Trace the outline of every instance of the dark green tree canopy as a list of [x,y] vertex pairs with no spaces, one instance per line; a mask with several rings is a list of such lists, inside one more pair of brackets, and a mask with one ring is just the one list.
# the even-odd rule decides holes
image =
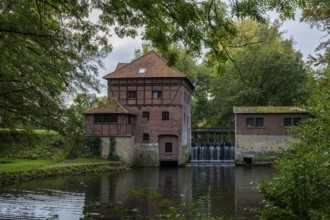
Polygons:
[[[179,43],[185,47],[190,54],[199,55],[204,47],[209,51],[209,59],[216,60],[219,68],[228,61],[233,61],[230,52],[234,37],[238,33],[233,18],[250,18],[265,22],[264,12],[270,8],[280,8],[275,1],[268,1],[267,5],[261,5],[261,1],[254,1],[250,0],[236,1],[207,0],[203,1],[191,0],[98,0],[78,0],[66,1],[44,0],[3,0],[0,4],[0,111],[1,118],[0,127],[15,127],[18,122],[22,124],[31,122],[55,129],[63,129],[67,118],[68,101],[78,93],[97,89],[98,85],[96,74],[103,57],[111,51],[111,35],[126,36],[134,37],[138,35],[138,30],[142,30],[142,37],[154,47],[167,53],[173,43]],[[282,11],[286,17],[290,17],[290,6],[285,5]],[[90,14],[97,15],[96,21],[90,22]]]
[[[67,118],[68,101],[78,93],[97,89],[98,85],[96,74],[102,59],[111,50],[110,35],[115,34],[121,37],[128,36],[137,36],[139,27],[143,30],[142,35],[151,45],[166,52],[173,42],[180,42],[192,53],[199,54],[202,47],[209,48],[216,53],[219,59],[225,57],[222,49],[230,40],[236,32],[231,16],[227,13],[226,6],[222,1],[210,0],[205,1],[171,0],[160,1],[156,0],[94,0],[78,0],[66,1],[44,0],[2,0],[0,5],[0,103],[1,127],[14,127],[18,124],[27,124],[32,123],[58,130],[64,130]],[[91,13],[99,15],[97,21],[91,22],[89,18]],[[258,17],[255,12],[250,12],[249,16]]]
[[303,102],[305,98],[306,92],[307,71],[302,60],[302,55],[293,49],[293,41],[282,39],[278,23],[271,24],[267,23],[262,24],[251,20],[245,20],[237,24],[239,32],[232,42],[232,46],[227,48],[231,59],[224,63],[211,59],[209,65],[213,70],[213,76],[211,86],[211,108],[213,112],[208,118],[210,125],[233,125],[233,119],[232,106],[246,106],[267,105],[270,103],[277,105],[293,105],[297,102]]
[[23,123],[34,123],[58,130],[64,126],[66,119],[66,102],[70,95],[78,91],[84,91],[97,86],[97,78],[92,74],[97,72],[99,59],[111,49],[104,36],[98,35],[99,28],[91,23],[86,19],[88,14],[88,4],[72,1],[65,3],[57,1],[45,1],[11,0],[9,1],[1,1],[0,6],[0,111],[1,118],[0,127],[14,127]]

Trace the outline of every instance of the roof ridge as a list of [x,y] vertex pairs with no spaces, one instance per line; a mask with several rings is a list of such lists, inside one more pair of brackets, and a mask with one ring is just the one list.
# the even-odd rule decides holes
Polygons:
[[[133,65],[140,60],[151,54],[155,54],[163,63],[165,66],[173,70],[180,75],[177,77],[188,77],[180,71],[174,67],[172,66],[168,66],[168,63],[166,59],[165,59],[159,54],[156,51],[152,50],[139,57],[128,63],[120,68],[117,68],[113,71],[112,72],[107,74],[104,76],[102,77],[105,79],[120,70],[124,68],[128,68]],[[116,65],[118,66],[121,62],[120,62]]]
[[[150,51],[143,55],[139,57],[128,63],[124,66],[118,69],[116,69],[110,73],[109,73],[102,77],[105,78],[111,74],[115,73],[116,72],[124,67],[126,67],[132,65],[137,61],[141,59],[147,55],[152,52],[156,54],[157,55],[158,55],[155,51],[151,50],[153,51]],[[117,65],[118,67],[118,64]]]

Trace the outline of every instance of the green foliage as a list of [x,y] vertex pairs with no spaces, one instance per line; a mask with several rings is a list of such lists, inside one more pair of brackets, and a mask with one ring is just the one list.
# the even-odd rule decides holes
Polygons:
[[173,45],[170,49],[170,53],[175,57],[174,67],[186,75],[193,84],[195,88],[193,92],[192,109],[192,126],[197,127],[203,126],[207,118],[210,114],[211,108],[208,98],[208,95],[210,91],[211,73],[209,69],[203,64],[198,64],[198,60],[190,54],[187,50],[182,47],[178,45]]
[[89,0],[82,1],[4,0],[0,4],[0,39],[0,105],[1,127],[15,128],[19,126],[37,126],[43,128],[50,128],[61,132],[74,131],[80,126],[68,122],[72,116],[72,112],[68,111],[68,100],[72,100],[77,94],[98,90],[99,86],[97,75],[98,69],[102,64],[102,60],[112,48],[109,42],[109,36],[114,35],[121,37],[129,36],[134,37],[138,35],[138,30],[143,29],[142,36],[151,46],[157,48],[162,52],[169,52],[169,60],[172,65],[178,56],[169,50],[173,43],[179,43],[189,50],[192,54],[201,54],[202,48],[209,49],[214,58],[220,61],[228,60],[227,49],[237,29],[232,21],[232,15],[241,16],[244,10],[244,16],[260,19],[260,13],[256,10],[247,10],[248,7],[236,7],[234,13],[230,14],[226,4],[221,1],[194,1],[180,0],[176,1],[144,0],[137,1],[133,0],[122,1],[118,0],[93,1]]
[[34,169],[44,167],[49,166],[55,163],[55,161],[53,160],[48,160],[36,159],[30,160],[32,159],[11,159],[7,158],[6,161],[6,163],[0,165],[0,173],[7,172],[14,172],[24,170]]
[[302,60],[302,55],[298,52],[294,50],[292,40],[283,40],[280,32],[278,23],[271,24],[267,23],[262,24],[251,20],[245,20],[237,24],[239,31],[236,38],[233,39],[233,44],[229,51],[232,60],[225,63],[220,63],[215,59],[209,64],[213,69],[213,76],[211,82],[211,97],[213,97],[211,104],[213,111],[208,119],[207,124],[212,126],[219,125],[233,125],[233,117],[232,106],[263,106],[269,103],[287,106],[294,105],[296,101],[303,102],[305,98],[306,93],[307,71]]
[[69,129],[73,134],[74,135],[84,130],[85,122],[85,116],[81,114],[92,108],[94,108],[102,105],[107,102],[107,97],[103,96],[102,97],[98,97],[94,94],[81,93],[76,96],[69,108],[67,113],[70,120],[70,124],[66,126],[70,128]]
[[[258,1],[243,1],[227,4],[223,1],[188,1],[184,0],[172,1],[149,0],[105,1],[79,1],[5,0],[0,2],[0,52],[0,126],[9,128],[36,126],[43,128],[47,127],[62,132],[76,132],[81,129],[81,121],[74,111],[80,110],[75,106],[69,110],[67,103],[80,93],[87,93],[92,90],[98,90],[99,85],[97,75],[101,61],[111,49],[108,36],[115,35],[122,37],[129,36],[134,37],[138,35],[138,29],[143,28],[142,37],[147,41],[148,45],[168,54],[169,64],[174,65],[179,55],[171,50],[172,45],[178,43],[184,46],[190,54],[200,55],[203,47],[209,51],[209,60],[216,60],[219,65],[215,68],[222,69],[225,62],[230,60],[229,49],[237,32],[237,28],[233,21],[233,15],[239,18],[248,17],[262,21],[262,10],[258,9]],[[202,104],[207,100],[200,100]],[[90,15],[94,20],[90,21]]]
[[98,62],[110,49],[104,34],[99,33],[100,28],[87,20],[89,4],[84,1],[57,2],[57,1],[6,0],[0,2],[0,34],[1,38],[0,45],[1,54],[0,59],[0,113],[1,117],[0,126],[14,128],[18,125],[24,125],[35,124],[60,131],[65,131],[67,118],[65,102],[73,93],[86,90],[97,85],[97,78],[92,74],[97,73]]
[[256,1],[252,1],[254,5],[260,9],[264,12],[271,11],[275,11],[279,13],[282,20],[290,19],[294,19],[298,8],[302,9],[302,15],[300,19],[303,22],[307,22],[312,27],[316,27],[320,30],[324,32],[323,42],[321,42],[315,52],[319,52],[314,56],[310,56],[309,59],[312,64],[319,65],[324,65],[328,66],[330,63],[330,40],[329,36],[330,30],[330,16],[329,18],[330,10],[330,4],[329,0],[296,0],[284,1],[270,0],[266,1],[262,0],[258,0]]
[[85,137],[85,143],[89,150],[93,156],[98,156],[100,155],[101,145],[101,141],[100,137]]
[[120,202],[113,203],[105,201],[106,202],[98,202],[88,206],[84,206],[84,214],[86,219],[92,218],[91,217],[90,213],[95,211],[95,209],[104,207],[113,209],[117,219],[127,219],[125,220],[133,219],[137,220],[138,219],[145,220],[158,219],[160,220],[165,219],[186,220],[190,219],[201,220],[220,220],[224,218],[218,217],[214,218],[209,216],[205,211],[201,205],[201,204],[205,203],[206,199],[204,196],[192,202],[186,201],[177,204],[172,200],[163,196],[162,194],[149,192],[147,189],[139,189],[137,190],[130,190],[129,194],[137,199],[141,202],[154,202],[156,209],[160,211],[151,216],[146,216],[136,207],[132,208],[128,207],[124,204]]
[[57,160],[64,159],[68,152],[69,146],[66,142],[66,139],[62,136],[53,131],[38,130],[34,131],[16,130],[0,130],[0,136],[1,140],[0,147],[0,156],[3,158],[10,158],[33,159],[42,159]]
[[294,129],[296,136],[300,141],[292,145],[289,149],[278,161],[276,166],[278,173],[276,177],[271,181],[266,181],[261,184],[261,190],[269,204],[264,208],[259,210],[260,219],[330,219],[330,177],[329,173],[330,163],[329,151],[330,147],[330,130],[329,126],[330,122],[330,90],[328,89],[330,85],[330,71],[311,79],[310,84],[311,94],[308,100],[306,107],[313,117]]
[[38,160],[34,161],[20,160],[13,160],[11,164],[0,164],[0,168],[3,166],[11,167],[9,172],[0,172],[0,186],[2,186],[19,182],[24,181],[40,178],[40,179],[45,178],[64,175],[75,175],[87,173],[99,172],[103,172],[127,169],[122,163],[116,162],[107,162],[95,163],[95,161],[91,163],[65,164],[51,164],[55,161],[46,161]]

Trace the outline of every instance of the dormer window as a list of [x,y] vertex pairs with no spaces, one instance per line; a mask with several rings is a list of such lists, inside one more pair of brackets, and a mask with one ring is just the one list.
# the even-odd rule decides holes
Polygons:
[[138,73],[141,74],[145,74],[147,69],[142,67],[140,69],[139,67]]

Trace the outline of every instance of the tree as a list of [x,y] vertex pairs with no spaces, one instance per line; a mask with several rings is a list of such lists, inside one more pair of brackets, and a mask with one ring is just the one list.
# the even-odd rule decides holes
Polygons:
[[329,155],[330,140],[329,135],[330,111],[329,107],[330,103],[330,71],[324,73],[317,78],[311,78],[310,87],[310,95],[306,107],[313,118],[306,121],[297,127],[292,129],[299,141],[291,146],[276,163],[277,173],[275,177],[272,181],[264,181],[261,185],[260,190],[268,202],[268,204],[258,212],[261,219],[330,219],[330,183],[329,166],[330,162]]
[[312,64],[321,65],[330,65],[330,40],[329,36],[330,30],[330,4],[329,0],[296,0],[284,1],[270,0],[266,1],[262,0],[245,0],[251,4],[253,8],[258,8],[261,13],[266,13],[267,11],[274,10],[279,13],[282,20],[290,19],[294,19],[296,14],[297,8],[300,8],[302,11],[301,21],[310,24],[312,27],[315,26],[320,30],[324,31],[324,41],[316,48],[317,56],[310,56],[310,60]]
[[209,102],[208,97],[210,89],[211,72],[203,63],[199,64],[197,59],[190,55],[187,50],[182,47],[176,45],[171,47],[168,56],[170,64],[172,60],[174,67],[176,68],[186,75],[188,79],[192,82],[195,88],[193,93],[192,106],[192,127],[200,127],[204,126],[206,121],[212,110]]
[[307,71],[302,60],[302,55],[293,49],[293,39],[287,40],[283,39],[279,30],[279,23],[270,24],[266,23],[262,24],[251,20],[245,20],[237,24],[239,31],[231,46],[228,51],[232,60],[225,63],[220,63],[216,61],[212,61],[209,65],[213,68],[213,78],[211,87],[212,105],[214,109],[214,114],[209,119],[211,125],[233,125],[233,118],[232,107],[244,105],[246,106],[267,105],[271,103],[278,105],[294,105],[296,101],[303,102],[306,91]]
[[[310,57],[312,63],[322,66],[310,76],[308,84],[308,99],[305,108],[311,113],[312,118],[304,122],[299,126],[292,128],[293,133],[299,141],[291,146],[276,163],[276,175],[273,180],[261,182],[260,190],[265,197],[267,202],[265,206],[257,211],[260,219],[330,219],[330,200],[329,149],[330,145],[329,132],[330,115],[329,108],[330,85],[329,56],[329,38],[318,47],[320,53],[315,57]],[[294,18],[296,8],[299,7],[303,10],[302,20],[316,26],[320,29],[326,32],[327,37],[329,34],[329,18],[330,6],[329,1],[316,0],[310,1],[305,0],[279,1],[252,1],[255,5],[262,4],[264,10],[274,9],[281,13],[281,19]]]
[[[121,37],[128,36],[135,37],[138,33],[138,27],[143,29],[143,37],[154,47],[167,51],[172,42],[180,42],[193,53],[199,54],[202,47],[208,48],[218,54],[217,58],[223,58],[225,53],[220,48],[227,44],[236,31],[231,18],[226,9],[226,5],[221,1],[210,0],[202,1],[168,0],[164,1],[154,0],[125,0],[98,0],[94,1],[86,0],[63,1],[45,0],[3,0],[0,4],[0,112],[1,119],[0,126],[14,128],[18,123],[27,124],[37,124],[41,126],[62,131],[66,129],[67,119],[68,101],[78,93],[91,91],[98,88],[98,81],[96,76],[101,60],[111,50],[108,35],[115,34]],[[97,21],[92,22],[88,19],[92,12],[97,15]],[[252,12],[247,15],[258,17],[257,13]]]
[[62,131],[66,128],[67,116],[67,101],[77,92],[86,91],[91,88],[97,88],[97,78],[91,73],[97,73],[99,60],[111,49],[105,37],[98,34],[100,28],[87,20],[88,10],[88,3],[83,1],[72,1],[66,2],[38,0],[34,1],[28,0],[5,0],[0,3],[0,106],[1,121],[0,126],[14,128],[18,123],[29,124],[37,124],[45,127]]
[[98,97],[94,94],[93,94],[82,93],[77,95],[70,106],[68,110],[68,115],[70,118],[70,125],[69,123],[70,128],[69,130],[75,133],[80,132],[84,130],[85,122],[85,117],[82,113],[92,108],[95,108],[103,105],[107,102],[108,98],[104,96],[102,97]]

